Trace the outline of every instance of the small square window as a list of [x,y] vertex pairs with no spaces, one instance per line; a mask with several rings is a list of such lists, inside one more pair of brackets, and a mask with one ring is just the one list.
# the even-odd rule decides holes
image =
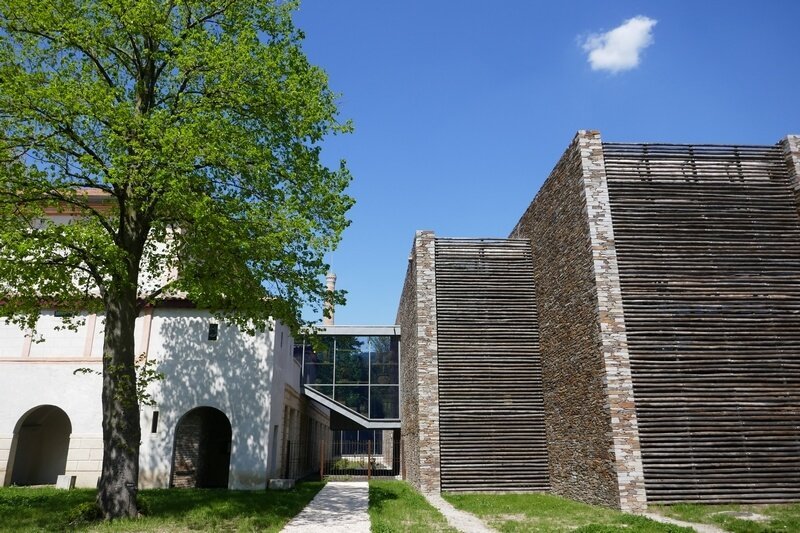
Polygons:
[[219,325],[216,323],[211,323],[209,324],[208,335],[208,340],[211,341],[215,341],[218,339],[218,335]]

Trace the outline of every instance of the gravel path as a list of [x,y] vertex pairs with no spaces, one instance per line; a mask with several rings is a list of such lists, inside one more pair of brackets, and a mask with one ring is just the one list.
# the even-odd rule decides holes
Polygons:
[[457,509],[448,502],[442,498],[439,494],[428,493],[424,495],[428,502],[441,512],[445,517],[450,526],[464,533],[494,533],[497,531],[490,528],[475,515]]
[[658,522],[692,528],[698,533],[725,533],[725,531],[713,525],[686,522],[650,512],[643,513],[644,516]]

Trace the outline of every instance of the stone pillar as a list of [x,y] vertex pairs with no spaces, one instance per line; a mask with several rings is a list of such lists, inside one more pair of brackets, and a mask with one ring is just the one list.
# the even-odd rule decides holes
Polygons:
[[783,149],[794,194],[797,201],[798,209],[800,209],[800,136],[796,135],[789,135],[780,142]]
[[435,241],[434,233],[430,231],[418,231],[415,238],[416,288],[416,300],[417,322],[416,326],[418,386],[419,460],[419,475],[420,489],[424,492],[440,492],[439,396],[438,387],[438,356],[436,308]]
[[597,298],[597,309],[600,334],[600,348],[605,367],[605,394],[611,425],[612,449],[619,493],[619,508],[624,511],[642,511],[647,507],[644,479],[630,363],[609,195],[600,134],[596,131],[579,131],[576,139],[580,153],[584,184]]

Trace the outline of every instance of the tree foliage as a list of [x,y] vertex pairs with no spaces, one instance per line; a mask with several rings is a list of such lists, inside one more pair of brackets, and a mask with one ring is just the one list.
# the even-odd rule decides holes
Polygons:
[[[319,274],[324,274],[323,253],[335,246],[347,222],[345,214],[352,201],[342,193],[350,179],[345,166],[329,170],[320,161],[319,142],[328,134],[347,131],[350,124],[337,122],[335,99],[323,71],[309,64],[300,46],[302,36],[289,18],[293,5],[253,1],[171,2],[159,1],[1,0],[0,7],[0,152],[5,158],[0,194],[0,276],[6,316],[34,318],[43,296],[62,307],[85,308],[95,294],[107,298],[137,282],[142,302],[168,291],[185,294],[200,306],[225,313],[230,319],[263,327],[270,315],[296,327],[300,324],[298,308],[308,301],[319,306],[325,293]],[[42,224],[46,207],[80,214],[68,224]],[[86,188],[103,191],[112,197],[109,202],[92,202]],[[162,284],[165,268],[181,273],[166,288]]]
[[329,169],[320,160],[320,143],[327,135],[348,132],[350,125],[337,119],[336,98],[323,71],[309,63],[301,48],[302,34],[290,20],[295,3],[252,0],[0,0],[0,299],[0,315],[33,328],[42,307],[103,310],[105,321],[103,367],[103,428],[105,452],[99,501],[107,518],[136,514],[134,489],[138,479],[139,422],[132,326],[142,306],[169,295],[179,295],[251,331],[267,327],[272,316],[298,331],[301,307],[307,303],[321,312],[326,295],[324,253],[337,245],[352,201],[344,192],[351,178],[344,164]]

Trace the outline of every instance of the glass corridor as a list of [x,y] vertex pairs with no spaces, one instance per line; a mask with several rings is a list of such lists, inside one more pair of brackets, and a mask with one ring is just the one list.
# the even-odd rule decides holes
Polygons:
[[323,334],[318,336],[314,344],[306,341],[295,346],[295,357],[303,366],[303,383],[336,402],[367,418],[375,420],[399,420],[399,337],[391,335],[329,335]]

